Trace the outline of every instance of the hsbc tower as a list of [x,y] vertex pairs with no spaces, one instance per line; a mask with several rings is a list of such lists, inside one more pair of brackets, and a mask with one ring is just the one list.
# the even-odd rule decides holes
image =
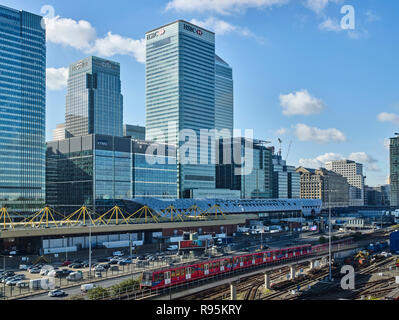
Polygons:
[[[181,132],[188,130],[196,133],[197,142],[196,146],[197,150],[193,160],[185,164],[179,163],[177,179],[180,198],[189,197],[192,189],[215,189],[215,166],[211,160],[214,156],[210,141],[207,150],[200,150],[199,136],[201,129],[211,130],[215,128],[215,34],[183,20],[179,20],[146,33],[146,139],[150,141],[157,140],[180,147],[188,140],[181,137]],[[209,160],[207,164],[200,164],[200,153],[205,151]],[[178,159],[181,157],[178,150]]]

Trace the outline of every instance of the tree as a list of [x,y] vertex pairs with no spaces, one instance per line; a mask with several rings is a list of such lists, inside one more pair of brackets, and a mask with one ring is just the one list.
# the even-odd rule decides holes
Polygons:
[[110,296],[110,293],[108,289],[100,287],[96,287],[88,291],[87,295],[90,300],[99,300]]

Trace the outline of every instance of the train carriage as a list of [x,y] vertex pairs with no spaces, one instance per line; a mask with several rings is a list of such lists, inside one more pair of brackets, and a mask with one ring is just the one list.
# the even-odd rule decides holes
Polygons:
[[299,247],[281,249],[229,257],[222,258],[203,262],[191,265],[179,266],[168,268],[151,272],[143,272],[141,287],[144,287],[153,289],[164,288],[195,280],[198,280],[220,274],[270,263],[276,263],[281,261],[295,259],[309,254],[313,251],[311,245],[297,246]]

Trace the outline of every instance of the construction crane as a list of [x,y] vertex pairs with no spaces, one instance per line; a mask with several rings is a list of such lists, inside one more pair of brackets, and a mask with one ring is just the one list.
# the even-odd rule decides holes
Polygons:
[[289,160],[288,159],[289,154],[291,149],[292,144],[292,140],[291,140],[289,145],[286,157],[285,161]]
[[278,137],[279,149],[278,154],[281,158],[282,152],[282,147],[281,149],[282,143],[283,141],[279,138]]

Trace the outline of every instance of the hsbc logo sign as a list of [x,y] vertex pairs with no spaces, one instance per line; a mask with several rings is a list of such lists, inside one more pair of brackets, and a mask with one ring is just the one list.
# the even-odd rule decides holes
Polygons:
[[159,30],[150,34],[147,35],[147,40],[150,40],[159,36],[160,36],[164,35],[166,31],[164,30],[166,29],[163,29]]
[[183,28],[188,31],[194,33],[195,33],[200,36],[204,35],[203,34],[203,31],[199,29],[192,26],[191,26],[184,24],[184,27]]

